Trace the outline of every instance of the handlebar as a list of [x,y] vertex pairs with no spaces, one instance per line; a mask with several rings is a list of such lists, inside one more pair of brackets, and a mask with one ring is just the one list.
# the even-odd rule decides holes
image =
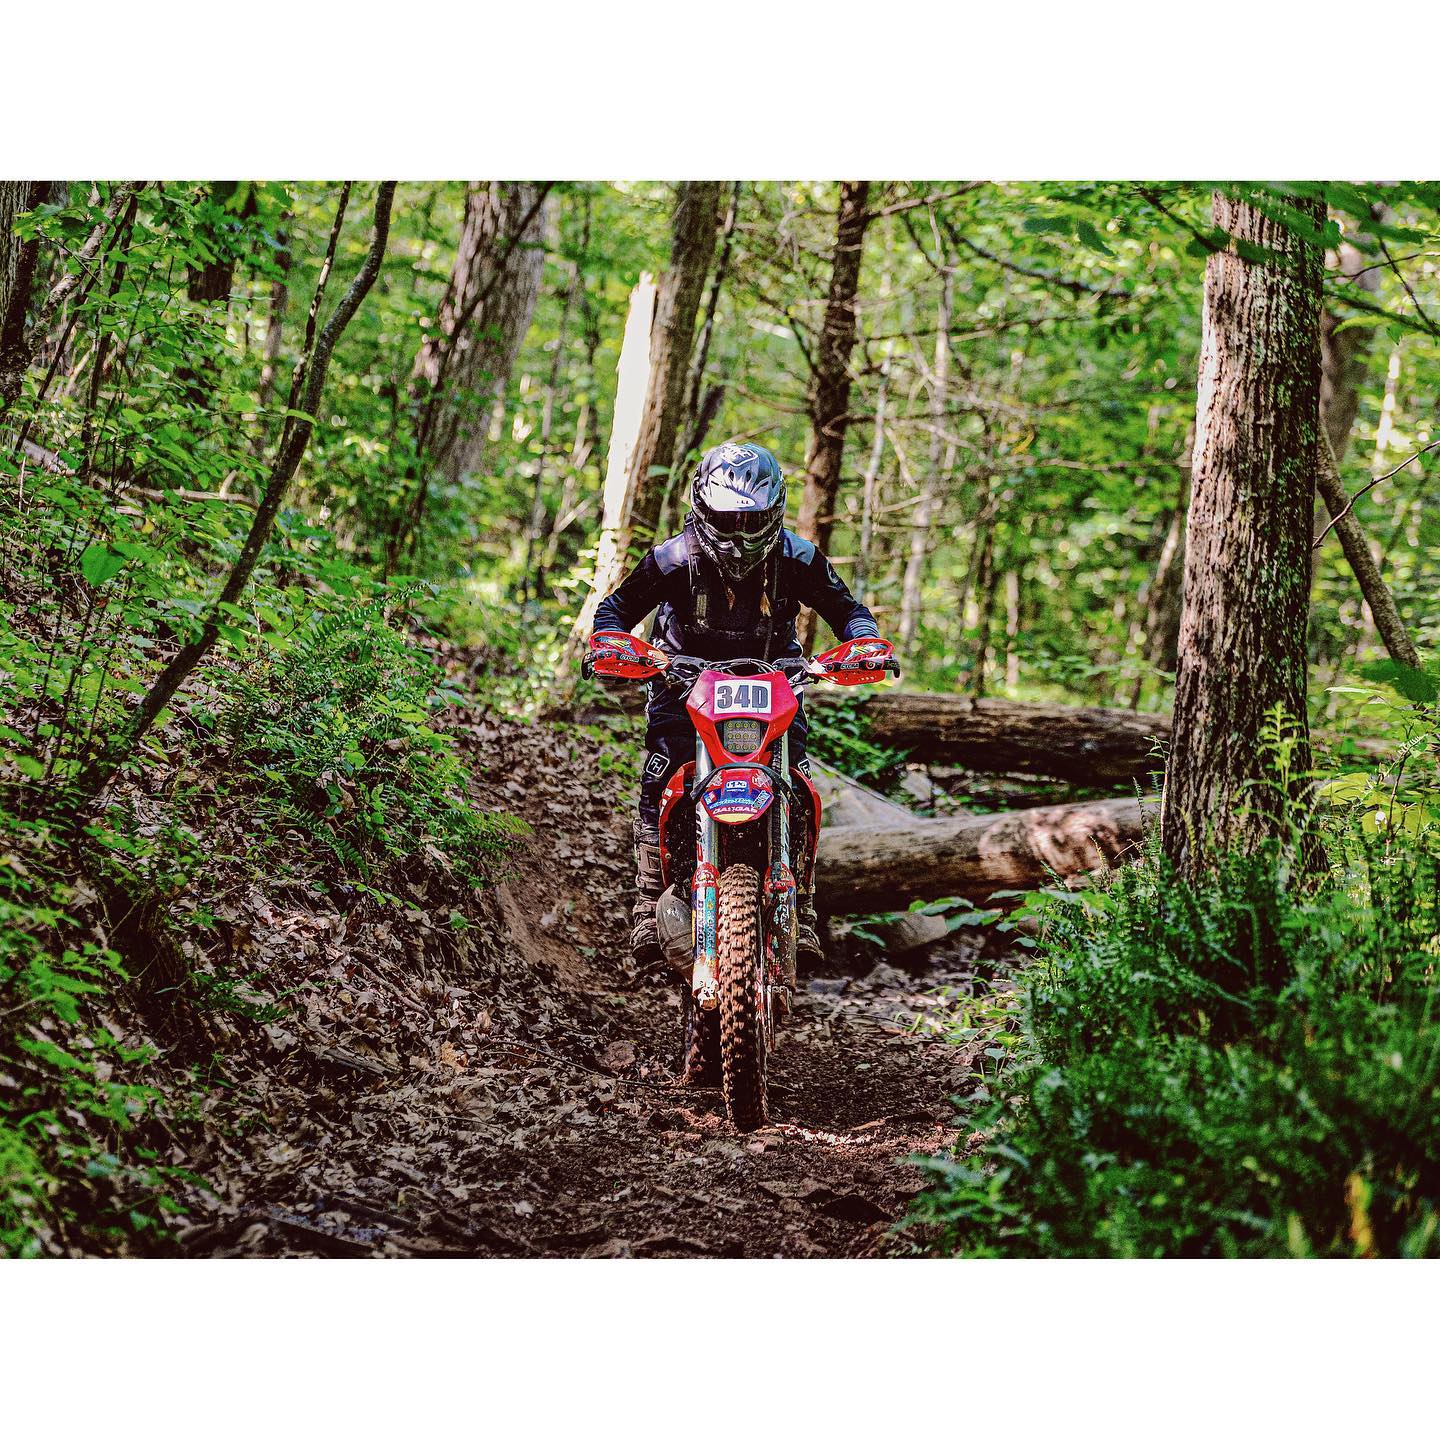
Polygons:
[[755,676],[779,670],[797,689],[821,681],[845,685],[872,683],[886,676],[901,674],[890,643],[878,637],[853,637],[816,657],[786,656],[771,660],[752,657],[711,659],[683,654],[670,655],[653,644],[622,631],[597,631],[591,638],[591,649],[582,660],[582,673],[588,677],[598,672],[605,680],[657,680],[673,689],[689,689],[706,670],[732,676]]
[[[709,670],[725,674],[763,673],[777,670],[786,675],[795,689],[804,689],[807,685],[831,679],[829,672],[809,656],[783,657],[771,660],[743,657],[724,660],[709,659],[681,654],[670,656],[666,669],[653,677],[632,677],[637,680],[654,679],[672,689],[690,689],[703,671]],[[900,673],[899,663],[891,657],[874,668],[898,677]],[[606,677],[620,682],[626,677]]]

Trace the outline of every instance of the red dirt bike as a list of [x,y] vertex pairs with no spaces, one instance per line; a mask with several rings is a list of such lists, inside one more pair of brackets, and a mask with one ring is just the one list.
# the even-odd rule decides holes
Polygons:
[[889,641],[852,639],[812,659],[714,661],[667,653],[626,632],[604,631],[591,636],[589,656],[593,673],[610,678],[653,680],[687,693],[686,706],[697,731],[696,756],[672,776],[663,794],[660,819],[661,875],[667,887],[657,906],[657,927],[667,960],[687,981],[683,999],[684,1074],[720,1078],[727,1112],[737,1130],[747,1131],[768,1123],[767,1059],[795,994],[796,882],[792,856],[811,889],[822,805],[810,779],[790,766],[788,730],[798,712],[797,695],[810,683],[865,684],[900,673]]

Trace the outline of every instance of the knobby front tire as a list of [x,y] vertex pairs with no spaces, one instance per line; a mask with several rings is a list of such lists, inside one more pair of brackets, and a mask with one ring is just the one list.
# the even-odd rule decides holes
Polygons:
[[681,1081],[685,1086],[710,1087],[720,1084],[721,1070],[718,1013],[701,1011],[695,1004],[687,986],[682,999],[681,1033],[682,1054]]
[[748,864],[732,864],[722,874],[719,891],[717,937],[722,1086],[727,1113],[736,1129],[743,1132],[765,1125],[768,1117],[762,983],[763,959],[761,940],[761,885],[758,871]]

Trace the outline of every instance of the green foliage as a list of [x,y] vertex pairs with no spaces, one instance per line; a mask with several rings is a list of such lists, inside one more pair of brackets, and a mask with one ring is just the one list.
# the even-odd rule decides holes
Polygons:
[[862,697],[838,691],[835,698],[828,696],[823,711],[813,711],[807,744],[810,753],[822,762],[861,782],[883,790],[897,780],[907,753],[869,741]]
[[507,816],[481,808],[467,792],[466,775],[452,741],[433,726],[439,710],[460,698],[401,630],[398,618],[414,591],[400,591],[342,606],[311,621],[282,652],[272,651],[241,672],[221,721],[238,757],[254,779],[261,811],[328,844],[339,860],[368,876],[372,858],[400,861],[418,857],[451,870],[469,882],[480,883],[522,827]]
[[995,1081],[962,1106],[976,1152],[927,1161],[933,1185],[913,1211],[940,1248],[962,1254],[1131,1256],[1440,1255],[1440,1024],[1433,976],[1440,953],[1440,835],[1433,827],[1403,846],[1369,834],[1350,816],[1332,835],[1333,874],[1312,894],[1295,888],[1278,845],[1253,856],[1218,856],[1213,873],[1196,885],[1182,883],[1153,852],[1145,864],[1123,870],[1102,894],[1049,906],[1041,956],[1024,981],[1025,1043]]
[[129,1045],[102,1022],[93,1004],[126,978],[117,953],[80,937],[68,907],[75,893],[56,864],[49,829],[0,809],[0,1255],[29,1256],[56,1251],[61,1231],[81,1213],[96,1233],[132,1234],[152,1227],[165,1203],[163,1176],[151,1166],[121,1160],[114,1145],[151,1107],[156,1095],[140,1078],[152,1052]]

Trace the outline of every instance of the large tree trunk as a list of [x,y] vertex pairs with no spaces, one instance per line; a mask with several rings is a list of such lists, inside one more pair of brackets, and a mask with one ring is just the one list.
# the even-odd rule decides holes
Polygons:
[[[1310,760],[1306,702],[1310,516],[1317,457],[1320,373],[1319,332],[1323,254],[1315,240],[1295,233],[1246,201],[1215,193],[1214,222],[1248,249],[1269,252],[1260,258],[1243,258],[1234,245],[1210,255],[1206,268],[1193,489],[1188,522],[1182,619],[1172,741],[1164,794],[1162,837],[1167,856],[1186,874],[1199,874],[1215,848],[1252,848],[1279,829],[1286,806],[1303,800]],[[1279,786],[1263,739],[1268,715],[1279,706],[1296,739],[1287,784]],[[1325,219],[1323,203],[1303,198],[1291,201],[1294,223],[1321,231]]]
[[416,441],[418,473],[407,509],[392,537],[387,564],[391,565],[422,518],[433,476],[454,486],[482,464],[493,407],[505,391],[516,356],[528,330],[539,293],[544,264],[542,211],[548,187],[526,182],[470,182],[455,261],[436,324],[419,350],[412,372],[411,397],[418,416]]
[[[714,331],[719,299],[727,277],[737,221],[742,182],[736,180],[732,185],[724,222],[720,232],[720,252],[711,277],[704,312],[704,318],[688,380],[682,435],[676,445],[676,462],[673,468],[668,495],[673,498],[689,455],[703,447],[704,437],[723,397],[724,387],[717,384],[702,392],[710,346]],[[665,520],[662,506],[661,524]]]
[[[809,392],[811,430],[804,489],[797,524],[798,534],[825,550],[833,530],[849,413],[851,384],[850,359],[857,332],[856,302],[868,215],[869,181],[842,182],[832,272],[822,332]],[[801,643],[807,649],[814,638],[814,616],[808,612],[801,617]]]
[[1133,851],[1143,837],[1143,820],[1149,805],[1130,797],[887,826],[851,825],[821,830],[816,869],[816,904],[829,913],[857,914],[902,909],[913,901],[955,896],[982,902],[1001,889],[1030,889],[1050,883],[1054,875],[1070,879],[1117,862]]
[[685,405],[685,389],[698,309],[714,251],[719,220],[720,186],[718,182],[683,182],[678,189],[673,217],[670,261],[658,287],[649,358],[649,382],[640,430],[630,462],[634,471],[634,500],[627,532],[621,536],[622,555],[634,559],[656,541],[656,523],[677,467],[683,460],[680,431]]

